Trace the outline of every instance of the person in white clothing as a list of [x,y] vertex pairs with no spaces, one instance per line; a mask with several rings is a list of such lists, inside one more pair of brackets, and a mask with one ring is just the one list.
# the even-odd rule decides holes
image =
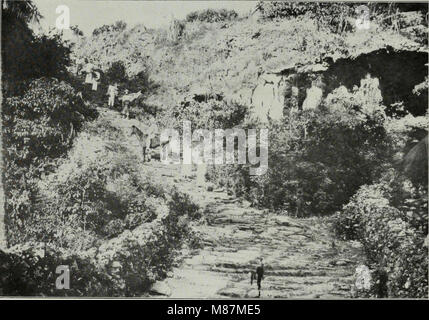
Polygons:
[[84,67],[83,67],[81,72],[86,74],[85,81],[85,83],[90,84],[94,83],[93,82],[93,70],[95,67],[92,63],[88,62],[88,59],[85,59],[85,63]]
[[98,85],[98,81],[100,78],[100,73],[97,71],[95,71],[94,74],[94,78],[92,80],[92,89],[93,91],[97,91]]
[[117,83],[113,84],[115,85],[109,85],[107,93],[108,95],[108,106],[111,108],[115,107],[114,106],[115,96],[117,95],[118,91]]

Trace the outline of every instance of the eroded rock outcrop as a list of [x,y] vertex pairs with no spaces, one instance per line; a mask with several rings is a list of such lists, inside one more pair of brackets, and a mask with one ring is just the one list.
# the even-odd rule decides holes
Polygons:
[[269,118],[279,120],[283,115],[286,109],[302,109],[304,101],[306,101],[305,106],[309,109],[314,109],[321,102],[322,96],[322,90],[319,85],[314,82],[314,74],[318,74],[327,68],[319,63],[318,65],[308,65],[304,67],[300,66],[289,66],[277,71],[272,71],[261,74],[258,78],[258,83],[252,93],[251,102],[255,116],[265,123]]
[[[381,89],[380,103],[387,107],[386,113],[390,113],[390,106],[402,102],[406,110],[416,116],[425,114],[428,102],[427,92],[418,95],[413,92],[415,86],[424,82],[427,75],[426,65],[429,53],[422,51],[418,52],[414,51],[398,50],[389,47],[360,55],[356,57],[342,58],[336,60],[328,59],[323,63],[311,65],[299,65],[287,66],[279,70],[269,70],[259,73],[257,83],[251,94],[250,103],[255,116],[265,123],[269,117],[273,119],[280,119],[286,111],[291,109],[308,110],[313,110],[319,107],[325,97],[334,90],[341,87],[350,91],[357,86],[362,85],[361,81],[370,77],[378,80],[377,88]],[[249,99],[243,99],[244,103]]]

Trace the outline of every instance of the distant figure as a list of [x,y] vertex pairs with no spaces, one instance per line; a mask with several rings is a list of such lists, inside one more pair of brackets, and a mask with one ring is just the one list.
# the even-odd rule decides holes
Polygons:
[[141,91],[135,92],[137,93],[128,94],[128,89],[125,89],[124,95],[119,99],[122,101],[122,106],[123,108],[121,113],[124,117],[129,118],[129,104],[142,95]]
[[122,101],[121,102],[122,107],[121,114],[122,116],[128,118],[129,114],[129,100],[128,98],[129,94],[129,90],[127,89],[124,90],[124,95],[118,99]]
[[98,71],[94,71],[94,76],[92,80],[92,89],[93,91],[97,91],[98,85],[98,79],[99,81],[101,76],[100,73]]
[[261,293],[261,282],[264,276],[264,269],[263,258],[260,258],[260,265],[256,268],[256,272],[251,271],[251,285],[253,285],[253,281],[256,277],[258,289],[258,297],[260,297]]
[[[137,135],[137,137],[138,137],[142,147],[143,158],[143,162],[147,161],[146,160],[146,155],[148,139],[147,140],[148,134],[144,134],[141,130],[134,125],[132,125],[131,128],[131,135]],[[150,144],[150,139],[149,142]]]
[[88,84],[92,84],[93,82],[93,70],[95,67],[92,63],[88,62],[88,60],[89,59],[85,58],[85,64],[81,71],[81,72],[86,74],[85,80],[84,82]]
[[109,85],[107,93],[108,95],[108,104],[109,108],[113,108],[114,106],[114,104],[115,98],[118,92],[118,84],[116,83],[113,85]]
[[296,200],[296,212],[295,216],[298,217],[302,217],[303,215],[303,192],[302,190],[298,190]]

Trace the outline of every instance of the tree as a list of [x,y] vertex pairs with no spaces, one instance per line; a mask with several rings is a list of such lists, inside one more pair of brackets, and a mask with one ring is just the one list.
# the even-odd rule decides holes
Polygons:
[[65,79],[67,72],[66,68],[69,63],[70,47],[62,41],[60,35],[54,34],[36,36],[30,28],[28,24],[31,22],[38,22],[41,17],[36,8],[30,1],[2,1],[3,8],[2,15],[2,70],[3,94],[6,96],[21,94],[24,90],[27,83],[33,79],[43,77],[55,77],[59,79]]
[[84,35],[83,31],[80,30],[77,25],[73,25],[75,26],[71,26],[70,28],[73,32],[74,35],[79,36],[84,36]]
[[40,13],[35,5],[32,1],[28,0],[19,1],[11,0],[1,0],[2,8],[3,9],[2,14],[2,18],[8,17],[13,19],[20,20],[26,23],[35,22],[39,22],[42,17]]
[[[3,67],[6,65],[4,61],[5,59],[5,49],[11,38],[18,43],[26,40],[30,40],[32,34],[27,25],[29,22],[38,22],[42,16],[35,5],[30,1],[23,1],[1,0],[2,14],[2,61]],[[1,204],[0,213],[0,249],[5,248],[6,246],[6,233],[5,224],[4,203],[3,180],[0,184],[1,199],[0,204]],[[14,38],[9,28],[14,27],[24,32],[20,37]],[[1,157],[0,165],[3,167],[3,157]],[[5,69],[3,68],[2,78],[4,79],[4,75]]]
[[[4,200],[4,195],[3,180],[4,179],[0,178],[0,250],[6,248],[6,236],[5,221]],[[1,154],[0,157],[0,167],[3,168],[3,158]],[[0,123],[0,127],[1,129],[1,125]]]
[[96,110],[87,107],[71,86],[65,82],[54,79],[41,78],[33,81],[22,96],[5,98],[3,102],[2,110],[4,173],[6,223],[8,244],[15,243],[23,240],[26,235],[25,225],[34,213],[33,206],[37,201],[37,180],[54,169],[59,158],[66,154],[73,142],[72,137],[81,130],[85,120],[95,118],[97,114]]
[[238,14],[234,10],[218,9],[217,10],[213,9],[207,9],[205,10],[200,11],[196,11],[189,13],[186,17],[186,21],[188,22],[192,22],[197,21],[213,23],[213,22],[230,21],[235,20],[238,18]]
[[108,79],[109,83],[116,83],[114,82],[122,83],[127,81],[127,77],[126,70],[124,63],[121,61],[115,61],[106,72],[105,75],[106,79]]

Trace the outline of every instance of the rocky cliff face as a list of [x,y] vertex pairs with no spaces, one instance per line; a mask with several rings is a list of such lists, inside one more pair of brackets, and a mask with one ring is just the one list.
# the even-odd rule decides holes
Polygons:
[[[105,66],[116,60],[126,61],[127,73],[134,74],[142,68],[150,71],[150,77],[160,87],[147,98],[147,103],[166,109],[180,102],[180,97],[190,92],[196,86],[206,93],[220,94],[226,98],[235,100],[252,107],[256,116],[266,120],[268,113],[273,117],[280,117],[285,108],[301,108],[308,94],[314,93],[315,97],[309,97],[310,104],[306,103],[305,107],[313,108],[318,102],[321,88],[323,97],[342,85],[350,90],[369,74],[379,80],[385,106],[402,100],[412,113],[421,114],[422,106],[427,99],[426,93],[417,97],[412,94],[414,86],[425,80],[428,45],[403,32],[394,32],[376,25],[364,32],[346,32],[339,34],[322,29],[314,21],[303,18],[292,18],[278,21],[261,21],[249,19],[223,24],[186,23],[183,31],[184,37],[173,43],[168,37],[168,30],[149,30],[139,27],[116,34],[103,34],[87,39],[75,48],[76,56],[91,57]],[[322,75],[322,85],[316,85],[310,90],[315,75]],[[105,49],[109,49],[109,54],[105,55]]]
[[282,117],[285,111],[292,109],[314,109],[320,104],[322,96],[321,83],[316,83],[316,79],[321,76],[321,72],[327,69],[326,64],[318,64],[303,66],[287,66],[281,70],[267,72],[258,76],[258,83],[251,93],[250,101],[254,114],[262,121],[267,121],[268,117],[274,119],[278,119]]
[[285,86],[285,81],[284,76],[277,74],[267,73],[260,76],[258,80],[258,84],[252,92],[251,101],[251,105],[253,105],[255,114],[263,121],[267,121],[267,116],[277,119],[283,115],[283,108],[285,104],[285,96],[284,92]]
[[[378,79],[384,105],[388,107],[393,104],[403,102],[406,110],[415,115],[425,115],[428,103],[427,92],[417,95],[412,90],[419,84],[426,81],[427,73],[426,64],[428,60],[428,53],[423,51],[395,51],[391,47],[360,55],[354,58],[343,58],[331,63],[302,66],[288,66],[282,70],[265,72],[259,75],[257,84],[254,89],[241,92],[238,100],[244,103],[250,103],[255,116],[262,121],[267,121],[269,117],[276,119],[281,118],[286,109],[315,109],[330,92],[342,86],[350,90],[355,86],[359,86],[361,80],[369,76]],[[314,80],[320,78],[319,82]]]

